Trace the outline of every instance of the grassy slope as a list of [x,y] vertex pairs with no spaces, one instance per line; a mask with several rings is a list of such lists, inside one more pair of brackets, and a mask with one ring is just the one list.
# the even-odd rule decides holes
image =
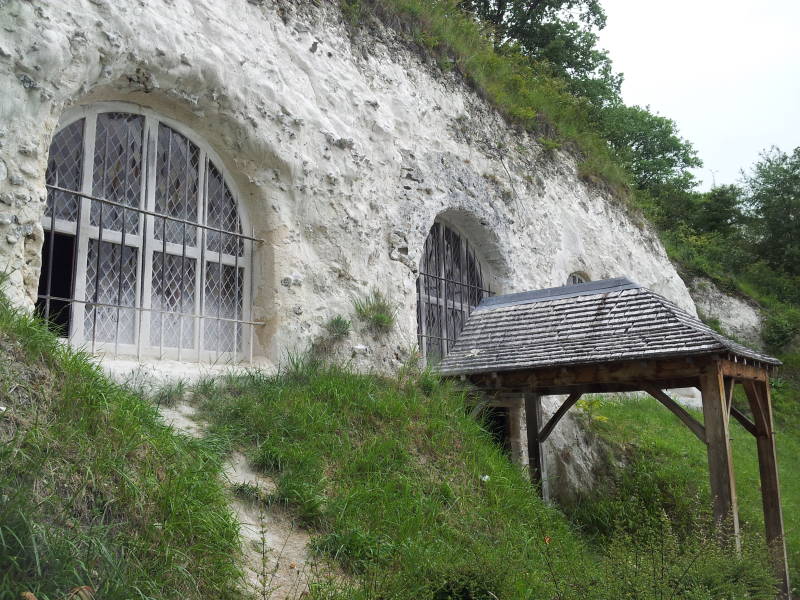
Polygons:
[[559,511],[542,505],[521,473],[492,442],[489,435],[464,410],[465,395],[427,374],[404,374],[392,379],[352,374],[340,368],[301,364],[278,376],[252,375],[199,384],[193,391],[202,413],[212,424],[214,435],[245,451],[255,466],[270,474],[278,484],[277,492],[261,501],[287,504],[315,534],[315,549],[349,576],[342,582],[318,582],[311,593],[315,598],[478,599],[582,598],[770,598],[772,594],[763,564],[749,549],[740,561],[702,535],[689,539],[673,536],[665,522],[604,547],[590,548]]
[[[703,503],[707,503],[709,496],[706,451],[690,431],[669,412],[652,399],[605,402],[597,410],[597,415],[608,420],[595,421],[599,433],[616,443],[625,445],[628,455],[649,462],[648,476],[664,487],[672,487],[663,496],[671,498],[683,509],[690,509],[690,499],[696,492]],[[800,474],[797,468],[797,457],[800,453],[800,438],[797,427],[790,422],[778,426],[777,445],[781,481],[783,513],[793,581],[797,582],[800,575]],[[731,431],[734,454],[734,464],[741,519],[746,530],[759,534],[764,530],[755,439],[734,421]],[[608,502],[607,509],[619,512],[625,503],[616,498]],[[602,512],[596,503],[591,503],[592,518],[599,518]],[[696,418],[702,422],[702,413],[695,413]],[[682,497],[688,504],[680,505]],[[597,529],[595,522],[589,529]]]
[[359,592],[354,588],[341,594],[370,597],[389,592],[391,598],[486,597],[488,589],[501,598],[553,597],[565,582],[553,573],[568,573],[585,554],[581,543],[572,535],[565,520],[555,511],[542,505],[516,470],[488,439],[488,435],[463,411],[464,397],[430,379],[426,382],[387,380],[335,370],[304,369],[279,377],[252,376],[228,380],[222,388],[206,382],[193,390],[204,415],[215,424],[212,433],[246,449],[253,463],[276,478],[279,490],[268,502],[287,502],[307,526],[319,533],[315,546],[365,587]]
[[39,600],[61,600],[73,586],[91,585],[102,599],[234,598],[237,578],[238,532],[219,479],[221,454],[207,444],[182,438],[160,423],[152,405],[106,380],[85,356],[65,349],[36,321],[17,315],[0,299],[0,403],[7,408],[0,418],[0,600],[17,600],[23,591],[33,592]]

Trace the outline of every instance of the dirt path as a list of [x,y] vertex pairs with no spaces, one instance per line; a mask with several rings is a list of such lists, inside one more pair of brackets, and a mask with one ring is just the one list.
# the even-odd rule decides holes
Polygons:
[[[276,490],[275,482],[268,477],[255,472],[249,465],[244,455],[235,451],[225,463],[224,470],[230,492],[231,508],[239,521],[248,590],[264,600],[291,600],[304,597],[308,589],[308,580],[317,568],[309,553],[310,534],[296,524],[290,514],[278,506],[266,504],[263,500]],[[204,425],[196,419],[196,410],[190,405],[183,402],[171,407],[158,407],[164,422],[189,437],[203,437]]]

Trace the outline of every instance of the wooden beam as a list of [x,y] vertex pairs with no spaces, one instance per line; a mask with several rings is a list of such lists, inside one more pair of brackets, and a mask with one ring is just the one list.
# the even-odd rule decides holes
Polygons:
[[744,381],[743,384],[754,419],[755,424],[764,431],[770,430],[767,424],[769,420],[767,414],[764,409],[763,405],[759,400],[759,389],[755,382],[749,381]]
[[[586,395],[590,394],[635,392],[642,391],[642,379],[637,382],[615,383],[601,383],[588,385],[564,385],[545,387],[537,387],[536,390],[543,395],[567,395],[576,392]],[[696,378],[671,378],[673,379],[651,380],[649,383],[660,389],[687,388],[691,388],[698,385]],[[525,389],[532,389],[528,387]]]
[[529,392],[524,395],[525,412],[526,416],[529,469],[531,482],[539,487],[541,495],[545,502],[549,502],[549,489],[539,433],[543,420],[541,406],[541,395]]
[[715,362],[709,365],[703,376],[702,386],[702,396],[711,492],[713,497],[713,513],[716,522],[735,538],[738,549],[740,542],[738,509],[729,432],[729,423],[725,395],[725,388],[722,371],[719,364]]
[[757,432],[756,436],[766,537],[769,546],[774,571],[779,580],[781,588],[781,598],[787,599],[791,598],[788,563],[780,498],[780,490],[769,384],[768,380],[764,382],[747,382],[744,387],[753,413]]
[[753,365],[742,362],[735,362],[728,360],[721,360],[720,364],[723,375],[727,377],[731,377],[739,380],[762,381],[768,381],[768,371],[766,367]]
[[557,410],[543,428],[539,431],[539,442],[542,443],[549,437],[553,430],[569,409],[573,407],[581,397],[582,393],[573,391]]
[[743,413],[734,406],[731,409],[731,414],[748,432],[757,437],[758,435],[757,429],[754,423]]
[[724,377],[725,391],[725,397],[728,414],[729,416],[733,405],[733,392],[735,383],[735,379],[728,377]]
[[661,390],[650,385],[644,384],[643,389],[661,403],[680,419],[696,436],[703,444],[707,444],[705,427],[695,419],[681,406]]
[[[480,387],[514,390],[533,390],[544,395],[577,391],[595,390],[603,386],[607,387],[603,391],[629,391],[641,389],[640,382],[652,382],[661,388],[674,387],[695,387],[700,385],[699,379],[711,358],[702,356],[700,357],[655,359],[554,367],[474,374],[470,375],[470,380]],[[663,385],[664,381],[669,381],[671,385]]]

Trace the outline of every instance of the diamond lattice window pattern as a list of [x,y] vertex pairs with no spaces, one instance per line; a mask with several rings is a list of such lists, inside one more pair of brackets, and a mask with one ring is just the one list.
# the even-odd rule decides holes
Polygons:
[[154,346],[177,347],[180,338],[182,348],[194,348],[194,320],[191,316],[195,311],[195,283],[196,261],[179,255],[155,252],[153,256],[152,297],[152,309],[150,343]]
[[[163,124],[159,124],[157,170],[155,197],[155,212],[188,221],[196,222],[198,211],[199,164],[200,151],[198,147],[181,134]],[[196,246],[197,229],[175,221],[163,219],[156,224],[154,232],[156,239],[162,240],[166,238],[166,242]]]
[[243,269],[238,269],[239,277],[235,276],[235,267],[218,263],[206,262],[206,277],[204,314],[207,318],[204,334],[204,347],[209,350],[217,349],[224,352],[237,351],[241,348],[241,329],[238,324],[228,319],[241,319],[242,305]]
[[[236,202],[229,188],[225,183],[221,174],[214,166],[210,164],[208,178],[207,221],[208,226],[227,232],[241,233]],[[222,237],[222,252],[226,254],[237,254],[241,257],[243,250],[243,245],[240,238],[215,231],[208,231],[207,248],[212,251],[216,252],[220,250],[220,237]]]
[[[55,225],[62,236],[49,238],[71,253],[75,272],[66,274],[66,281],[77,282],[71,292],[72,310],[76,316],[68,334],[83,343],[113,344],[114,348],[133,344],[137,353],[162,354],[166,351],[193,350],[192,355],[217,360],[221,353],[241,353],[245,313],[245,283],[250,276],[245,251],[252,252],[252,240],[241,237],[242,227],[236,196],[206,147],[161,121],[158,116],[147,110],[111,111],[99,107],[82,109],[81,117],[68,123],[52,139],[48,163],[47,184],[77,191],[77,195],[49,190],[47,213],[41,222],[47,231]],[[93,199],[78,194],[87,185]],[[51,298],[49,289],[40,292],[42,298]]]
[[[97,117],[95,143],[93,183],[92,191],[94,196],[132,207],[139,207],[141,202],[143,178],[142,142],[144,129],[144,118],[140,115],[134,115],[126,113],[102,113]],[[92,202],[91,223],[113,231],[121,231],[123,214],[125,213],[125,233],[136,233],[138,229],[139,213],[99,202]]]
[[[136,288],[137,248],[95,240],[89,240],[86,274],[86,295],[89,302],[85,315],[85,334],[87,339],[103,342],[133,343],[134,339],[135,306]],[[112,306],[93,306],[94,303]]]
[[[84,138],[84,119],[79,119],[57,133],[51,144],[46,175],[46,183],[70,190],[81,191]],[[73,222],[77,220],[79,201],[78,196],[55,190],[49,190],[45,213],[46,217],[52,217],[52,207],[57,206],[55,218]]]

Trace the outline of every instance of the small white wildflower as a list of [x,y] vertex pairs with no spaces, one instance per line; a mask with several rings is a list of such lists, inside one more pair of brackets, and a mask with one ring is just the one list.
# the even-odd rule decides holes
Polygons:
[[480,477],[480,478],[483,483],[487,482],[490,480],[490,476],[485,474]]

